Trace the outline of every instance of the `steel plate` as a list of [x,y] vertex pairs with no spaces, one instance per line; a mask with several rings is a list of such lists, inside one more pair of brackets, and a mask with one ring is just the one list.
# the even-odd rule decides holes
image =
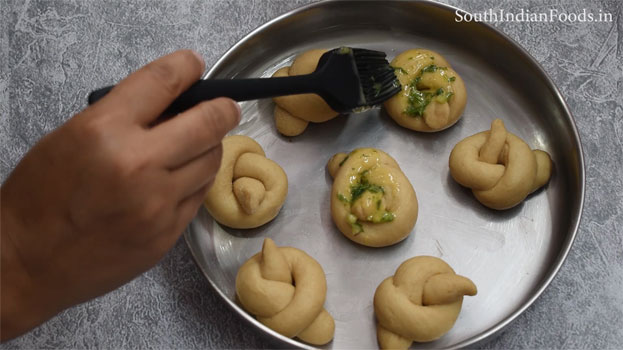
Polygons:
[[[269,76],[299,53],[312,48],[331,48],[345,45],[386,51],[390,59],[406,49],[422,47],[440,52],[464,79],[468,95],[467,107],[461,120],[454,126],[442,132],[429,134],[415,132],[398,126],[380,109],[338,118],[323,124],[310,125],[303,135],[293,138],[280,137],[274,126],[271,100],[242,103],[243,121],[232,133],[252,136],[263,146],[268,156],[283,167],[289,178],[289,193],[282,211],[274,221],[254,230],[232,230],[215,223],[205,209],[201,209],[184,234],[192,254],[206,277],[229,305],[249,322],[249,327],[272,335],[290,347],[310,347],[305,344],[284,337],[266,328],[240,308],[235,299],[235,276],[240,265],[260,249],[264,237],[271,237],[280,245],[301,248],[320,262],[325,271],[328,284],[326,308],[336,319],[335,338],[326,348],[377,348],[372,300],[376,288],[383,279],[391,275],[402,261],[417,255],[433,255],[445,260],[460,274],[471,278],[478,287],[478,296],[465,298],[462,311],[453,329],[438,341],[412,346],[443,348],[468,346],[483,340],[503,328],[527,308],[546,288],[562,264],[572,244],[580,219],[584,194],[584,168],[579,137],[572,117],[561,95],[539,65],[520,46],[485,23],[455,23],[455,8],[431,2],[383,1],[328,1],[307,6],[283,15],[255,30],[228,51],[207,74],[207,78],[224,78]],[[395,246],[377,249],[360,246],[343,237],[333,224],[329,210],[329,195],[332,182],[325,169],[326,162],[333,154],[367,146],[380,148],[395,158],[415,188],[420,206],[418,222],[409,238]],[[531,147],[547,150],[555,162],[555,171],[550,183],[513,209],[501,212],[488,209],[479,204],[468,190],[455,183],[449,175],[448,156],[454,145],[465,137],[486,129],[494,118],[502,118],[509,130],[523,138]]]

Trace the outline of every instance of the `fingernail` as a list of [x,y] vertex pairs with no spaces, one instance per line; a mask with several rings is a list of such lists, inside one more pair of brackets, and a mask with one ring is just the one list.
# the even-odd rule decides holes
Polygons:
[[241,119],[242,113],[242,111],[240,106],[237,101],[231,100],[235,107],[238,111],[238,121],[242,120]]
[[203,66],[205,66],[205,62],[202,56],[197,52],[193,50],[190,51],[196,56]]

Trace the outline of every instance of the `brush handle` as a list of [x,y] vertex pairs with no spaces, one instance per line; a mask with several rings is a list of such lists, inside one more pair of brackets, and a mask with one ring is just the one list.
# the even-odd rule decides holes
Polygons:
[[[320,92],[321,88],[321,75],[315,72],[308,75],[286,77],[243,79],[220,79],[200,80],[194,84],[187,90],[180,95],[167,109],[163,114],[176,114],[184,111],[203,101],[219,97],[228,97],[237,101],[243,101],[297,94]],[[89,94],[88,103],[93,104],[107,94],[114,86],[109,86],[94,91]]]

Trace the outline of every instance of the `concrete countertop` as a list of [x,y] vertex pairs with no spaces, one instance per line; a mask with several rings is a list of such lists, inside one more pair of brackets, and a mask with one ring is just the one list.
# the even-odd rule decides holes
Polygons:
[[[623,166],[623,4],[618,0],[543,0],[486,0],[482,1],[455,0],[443,1],[471,12],[480,12],[490,9],[573,12],[612,13],[613,22],[578,22],[498,23],[494,25],[522,45],[544,68],[559,88],[575,117],[582,141],[586,164],[586,198],[582,222],[574,245],[566,262],[550,286],[530,308],[495,338],[481,346],[485,348],[623,348]],[[87,93],[94,88],[116,82],[148,61],[179,48],[191,48],[202,53],[209,67],[233,44],[262,23],[311,1],[272,0],[91,1],[87,0],[47,1],[0,0],[2,29],[0,35],[0,180],[4,180],[26,152],[43,136],[85,107]],[[184,242],[181,238],[177,245],[157,266],[116,291],[65,311],[29,333],[0,346],[4,349],[65,348],[268,348],[278,345],[251,328],[220,299],[195,265]]]

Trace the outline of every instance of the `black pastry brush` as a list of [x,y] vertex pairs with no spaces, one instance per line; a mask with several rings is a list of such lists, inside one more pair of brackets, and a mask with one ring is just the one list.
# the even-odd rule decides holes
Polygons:
[[[309,75],[269,78],[243,79],[216,79],[200,80],[183,93],[170,105],[164,114],[176,114],[190,108],[200,102],[218,97],[228,97],[238,101],[243,101],[305,93],[315,93],[321,96],[334,111],[341,113],[348,113],[380,104],[400,91],[401,86],[386,58],[386,54],[382,52],[355,48],[342,47],[327,52],[321,56],[316,70]],[[88,97],[89,104],[94,103],[108,93],[113,87],[109,86],[92,92]]]

